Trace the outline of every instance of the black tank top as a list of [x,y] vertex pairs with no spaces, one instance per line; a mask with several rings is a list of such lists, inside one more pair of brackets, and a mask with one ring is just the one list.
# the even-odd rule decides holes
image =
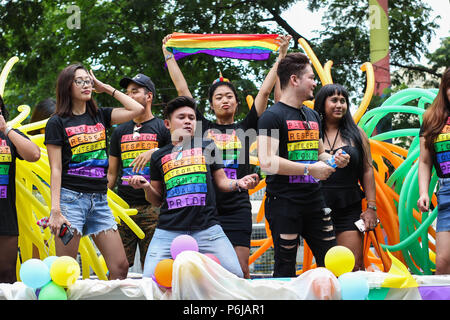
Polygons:
[[[362,173],[362,156],[356,147],[347,145],[336,149],[342,149],[350,155],[350,162],[345,168],[336,168],[336,170],[328,179],[321,182],[323,193],[327,206],[332,209],[335,208],[343,208],[361,201],[364,197],[364,193],[361,189],[358,182]],[[329,153],[331,151],[327,150],[325,151]]]

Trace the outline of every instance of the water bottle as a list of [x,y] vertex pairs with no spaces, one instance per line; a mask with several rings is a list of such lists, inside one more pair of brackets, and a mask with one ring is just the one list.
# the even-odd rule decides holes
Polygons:
[[[330,166],[334,168],[338,167],[337,166],[335,162],[335,156],[334,154],[331,158],[326,161],[326,163]],[[342,154],[346,154],[347,153],[343,150],[342,149]]]

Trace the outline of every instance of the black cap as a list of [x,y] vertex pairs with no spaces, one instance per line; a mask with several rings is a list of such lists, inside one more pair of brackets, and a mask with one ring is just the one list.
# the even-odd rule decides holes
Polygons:
[[132,78],[124,77],[126,78],[121,79],[119,83],[121,87],[126,89],[131,81],[143,87],[145,87],[152,92],[153,96],[155,96],[155,92],[156,92],[154,83],[152,81],[149,77],[143,74],[140,73],[138,74]]

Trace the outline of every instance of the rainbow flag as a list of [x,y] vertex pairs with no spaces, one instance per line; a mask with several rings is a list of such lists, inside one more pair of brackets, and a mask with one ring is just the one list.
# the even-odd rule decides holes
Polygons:
[[187,56],[202,53],[214,56],[245,60],[264,60],[268,59],[271,53],[277,51],[279,46],[275,40],[279,34],[202,34],[180,33],[173,33],[172,38],[167,41],[166,48],[173,53],[176,60],[180,59]]

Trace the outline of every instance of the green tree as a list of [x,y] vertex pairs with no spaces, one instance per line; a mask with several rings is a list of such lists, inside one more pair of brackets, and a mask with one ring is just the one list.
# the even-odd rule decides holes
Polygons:
[[[54,95],[56,79],[59,72],[70,63],[81,62],[94,70],[98,78],[116,87],[123,76],[132,76],[139,72],[149,75],[155,82],[157,89],[154,111],[159,115],[163,104],[177,94],[164,66],[164,61],[161,51],[161,41],[165,35],[174,32],[217,33],[290,33],[295,39],[293,47],[298,47],[296,40],[302,35],[292,28],[281,16],[285,10],[290,10],[296,0],[172,0],[168,1],[152,0],[124,0],[104,1],[82,0],[70,2],[57,0],[35,1],[0,1],[0,61],[5,61],[15,54],[21,59],[13,69],[6,86],[5,99],[8,106],[17,106],[21,104],[35,105],[38,101]],[[311,11],[324,6],[328,9],[323,21],[327,28],[317,39],[307,39],[322,63],[330,59],[334,61],[333,78],[361,96],[365,78],[359,68],[362,63],[369,60],[368,21],[368,1],[333,0],[309,1]],[[245,97],[249,94],[255,96],[258,89],[255,83],[260,83],[274,62],[275,56],[266,61],[245,62],[203,55],[195,55],[178,61],[191,90],[203,109],[208,110],[207,89],[220,71],[237,85],[241,106],[238,119],[246,113]],[[413,63],[413,57],[418,57],[421,52],[427,52],[427,45],[437,24],[429,19],[430,8],[423,6],[419,0],[390,0],[391,60],[393,64],[404,65]],[[76,5],[80,11],[80,28],[69,28],[68,23],[73,13],[66,11],[70,5]],[[103,106],[114,106],[117,102],[107,95],[97,95],[96,100]],[[276,25],[268,25],[266,21],[274,21]]]

